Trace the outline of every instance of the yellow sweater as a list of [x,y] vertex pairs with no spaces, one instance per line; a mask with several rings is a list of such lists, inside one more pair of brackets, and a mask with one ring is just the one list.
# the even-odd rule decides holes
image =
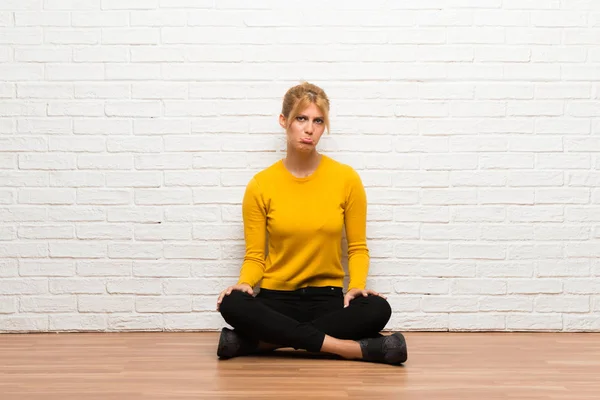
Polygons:
[[[253,287],[262,280],[261,287],[266,289],[291,290],[309,286],[343,286],[344,271],[341,263],[342,253],[341,242],[344,225],[348,244],[348,270],[350,279],[348,288],[365,288],[369,264],[369,253],[366,241],[366,194],[359,175],[353,168],[322,155],[318,168],[307,178],[296,178],[285,168],[282,159],[255,175],[247,185],[242,206],[246,249],[238,283],[247,283]],[[265,257],[266,246],[268,251]]]

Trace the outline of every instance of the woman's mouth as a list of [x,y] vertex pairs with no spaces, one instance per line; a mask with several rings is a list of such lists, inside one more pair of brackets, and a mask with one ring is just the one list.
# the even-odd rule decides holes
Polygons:
[[307,144],[313,144],[313,140],[309,138],[302,138],[301,141],[302,143]]

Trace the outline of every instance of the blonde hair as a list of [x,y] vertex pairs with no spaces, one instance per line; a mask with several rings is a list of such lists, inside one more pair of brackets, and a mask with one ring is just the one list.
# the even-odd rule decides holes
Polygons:
[[328,97],[323,89],[313,84],[306,82],[302,82],[302,83],[288,89],[283,99],[282,112],[281,112],[286,119],[287,123],[287,127],[289,127],[294,119],[307,107],[312,103],[316,105],[320,109],[323,114],[325,126],[328,132],[330,128],[329,117],[329,111],[330,105]]

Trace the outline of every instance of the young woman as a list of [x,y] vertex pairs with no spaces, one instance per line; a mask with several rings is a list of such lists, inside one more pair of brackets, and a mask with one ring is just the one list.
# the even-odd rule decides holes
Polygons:
[[[385,298],[372,290],[365,290],[369,264],[369,253],[366,241],[366,194],[360,178],[354,169],[318,152],[316,148],[326,128],[329,132],[329,99],[322,89],[312,84],[303,83],[289,89],[285,95],[279,122],[288,137],[286,157],[255,175],[247,186],[242,205],[246,250],[238,282],[221,292],[216,305],[224,320],[235,329],[222,328],[217,353],[220,358],[230,358],[284,347],[336,354],[344,358],[401,365],[407,358],[406,342],[401,332],[384,336],[379,333],[389,321],[392,309]],[[348,291],[344,296],[341,241],[344,228],[348,245],[348,264],[349,280]],[[260,291],[255,297],[253,289],[260,281]]]

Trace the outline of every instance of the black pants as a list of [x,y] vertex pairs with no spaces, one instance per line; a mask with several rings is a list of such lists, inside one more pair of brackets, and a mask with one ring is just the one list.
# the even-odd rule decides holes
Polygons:
[[379,332],[385,327],[391,315],[391,307],[384,298],[373,295],[353,299],[348,307],[344,308],[342,287],[310,287],[291,291],[285,291],[261,289],[260,293],[255,297],[239,291],[234,291],[222,300],[220,311],[225,321],[241,334],[253,339],[277,345],[316,352],[320,351],[326,334],[341,339],[350,339],[355,340],[379,336]]

